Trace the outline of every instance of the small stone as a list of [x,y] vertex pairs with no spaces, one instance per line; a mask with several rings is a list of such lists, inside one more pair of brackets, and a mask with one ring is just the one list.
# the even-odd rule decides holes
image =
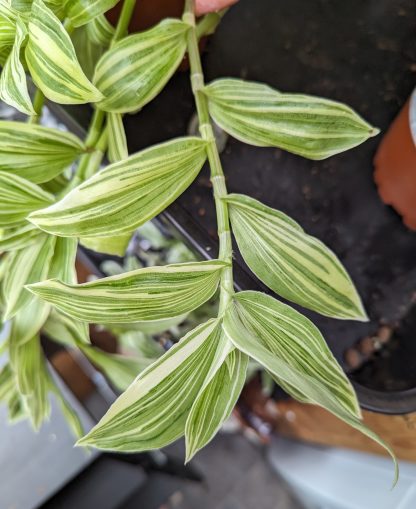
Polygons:
[[356,369],[360,367],[362,361],[360,353],[355,349],[354,348],[350,348],[345,352],[344,357],[344,359],[346,363],[350,369]]
[[358,347],[359,351],[365,356],[367,357],[371,355],[374,352],[375,348],[375,343],[373,338],[371,337],[365,337],[359,342]]

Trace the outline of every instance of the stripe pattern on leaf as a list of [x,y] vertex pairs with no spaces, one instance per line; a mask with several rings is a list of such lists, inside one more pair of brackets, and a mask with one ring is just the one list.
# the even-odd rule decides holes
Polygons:
[[159,359],[143,372],[115,402],[101,420],[89,434],[78,442],[81,445],[90,445],[98,448],[122,451],[140,451],[161,448],[176,440],[184,434],[186,419],[216,356],[216,349],[223,336],[219,320],[210,320],[191,331]]
[[162,211],[178,197],[195,179],[206,159],[206,144],[201,138],[185,137],[160,144],[133,155],[123,161],[110,165],[74,189],[55,205],[31,214],[29,220],[45,231],[62,236],[100,237],[129,233]]
[[28,92],[26,74],[23,66],[20,60],[20,51],[23,43],[27,35],[27,29],[22,21],[18,18],[16,26],[16,35],[13,47],[3,68],[0,81],[0,98],[6,103],[27,115],[36,115]]
[[184,56],[186,47],[186,34],[189,29],[188,25],[179,20],[171,19],[166,19],[153,28],[144,32],[128,36],[115,44],[98,62],[93,82],[106,98],[98,104],[101,109],[112,112],[125,113],[139,110],[159,93],[176,70]]
[[198,262],[145,268],[79,285],[68,285],[55,280],[44,281],[30,286],[30,291],[57,307],[61,311],[79,320],[96,323],[124,323],[142,321],[151,321],[175,317],[191,311],[207,301],[214,293],[218,285],[222,270],[226,264],[216,260],[207,262]]
[[319,240],[305,233],[297,223],[283,213],[266,206],[256,200],[244,195],[232,194],[225,198],[229,206],[231,222],[238,246],[245,261],[258,278],[278,294],[289,300],[327,316],[342,319],[352,319],[366,321],[367,317],[358,294],[349,276],[336,255]]
[[52,11],[46,7],[42,0],[34,0],[29,23],[29,38],[25,54],[30,73],[35,83],[49,100],[62,104],[80,104],[99,101],[102,97],[101,93],[95,88],[85,75],[77,59],[73,45],[69,36],[62,24]]
[[117,4],[120,0],[67,0],[64,7],[66,15],[71,21],[71,22],[74,27],[78,27],[88,23],[99,15],[103,14]]
[[0,171],[9,171],[34,183],[41,183],[49,181],[60,173],[74,161],[78,155],[84,151],[85,147],[79,138],[70,133],[27,123],[8,121],[0,121]]
[[317,97],[297,94],[281,93],[264,84],[234,79],[219,79],[205,87],[204,91],[208,97],[210,114],[218,125],[237,139],[250,144],[260,146],[275,146],[310,159],[323,159],[356,146],[379,132],[366,122],[349,107],[341,103]]

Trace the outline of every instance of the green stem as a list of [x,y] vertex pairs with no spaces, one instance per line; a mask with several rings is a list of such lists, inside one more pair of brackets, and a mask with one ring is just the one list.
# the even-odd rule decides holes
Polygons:
[[40,121],[42,113],[42,109],[45,101],[45,97],[41,90],[37,88],[34,97],[33,103],[33,107],[35,111],[35,115],[31,115],[28,119],[28,123],[38,124]]
[[197,24],[196,27],[197,38],[200,39],[200,38],[214,33],[223,16],[225,15],[228,10],[228,8],[219,11],[206,14]]
[[223,171],[209,113],[207,99],[203,91],[204,85],[204,79],[199,50],[197,33],[195,24],[194,5],[193,0],[186,0],[183,20],[191,26],[187,36],[187,45],[190,65],[192,90],[194,95],[197,111],[201,136],[207,143],[207,154],[210,168],[217,218],[217,223],[219,242],[219,253],[218,258],[229,263],[222,273],[220,292],[220,305],[219,310],[220,314],[224,311],[230,300],[234,291],[232,264],[232,246],[229,217],[227,204],[223,199],[227,194],[227,190]]
[[113,46],[116,42],[127,34],[128,28],[130,21],[132,15],[136,4],[136,0],[124,0],[124,1],[117,24],[110,46]]

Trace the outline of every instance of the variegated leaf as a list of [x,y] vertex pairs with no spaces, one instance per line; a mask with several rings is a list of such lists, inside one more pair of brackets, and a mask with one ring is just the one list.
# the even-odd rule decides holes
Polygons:
[[111,43],[114,33],[115,29],[114,28],[104,15],[99,15],[89,22],[87,26],[87,32],[90,39],[94,44],[99,45],[106,47]]
[[31,101],[27,87],[26,74],[23,66],[20,60],[20,53],[22,45],[27,35],[27,29],[22,21],[18,19],[16,25],[16,35],[13,47],[3,68],[0,81],[0,98],[6,103],[27,115],[34,115],[36,114]]
[[237,401],[245,382],[249,357],[235,348],[229,354],[225,361],[218,370],[209,382],[198,395],[192,407],[186,422],[185,430],[186,444],[186,461],[188,461],[203,447],[213,438],[222,424],[229,416]]
[[36,282],[41,281],[47,277],[49,270],[49,266],[54,250],[55,238],[47,235],[41,235],[35,242],[26,248],[9,253],[8,268],[2,283],[2,289],[6,304],[4,312],[4,319],[8,319],[15,315],[22,308],[28,305],[34,299],[34,295],[23,287],[24,285]]
[[30,212],[49,205],[55,201],[54,197],[35,184],[10,172],[0,171],[0,226],[5,226],[10,227],[22,222]]
[[[285,386],[294,396],[301,395],[301,400],[320,405],[351,426],[375,441],[391,455],[395,465],[394,485],[398,478],[398,467],[394,452],[380,437],[362,423],[350,406],[346,406],[344,397],[340,398],[339,391],[345,384],[340,376],[338,391],[330,389],[331,385],[326,378],[327,374],[318,366],[318,372],[306,368],[308,360],[296,358],[302,354],[299,348],[299,343],[294,347],[285,340],[285,344],[281,343],[283,337],[289,335],[294,339],[296,334],[300,333],[311,339],[310,333],[304,334],[305,326],[310,329],[307,319],[301,315],[293,311],[289,314],[287,309],[281,314],[283,304],[271,303],[272,297],[263,296],[257,292],[244,292],[236,295],[224,318],[224,329],[227,335],[236,347],[260,363],[277,379],[284,382]],[[257,315],[252,315],[253,305],[260,309],[256,302],[261,302],[261,310]],[[332,361],[333,377],[339,371]],[[249,311],[246,306],[247,300],[251,301]],[[309,360],[316,359],[313,348],[311,352],[314,356]],[[309,350],[312,342],[308,341]],[[270,322],[274,328],[270,329]]]
[[9,121],[0,121],[0,171],[9,171],[34,183],[40,183],[49,181],[60,173],[75,160],[78,155],[85,151],[85,147],[79,138],[67,132],[26,123]]
[[44,234],[39,229],[32,224],[25,222],[24,224],[13,228],[3,230],[0,236],[0,253],[7,251],[12,251],[16,250],[21,249],[35,242],[38,236]]
[[153,28],[144,32],[128,36],[116,43],[100,60],[97,65],[93,82],[106,98],[97,105],[102,109],[108,111],[122,113],[137,111],[155,97],[165,85],[178,67],[185,53],[186,47],[186,34],[189,29],[188,25],[179,20],[171,19],[166,19]]
[[104,13],[116,5],[120,0],[67,0],[65,3],[65,10],[66,16],[70,19],[72,26],[78,27],[86,24],[98,16]]
[[29,286],[30,291],[49,302],[65,313],[79,320],[96,323],[124,323],[142,321],[151,321],[175,317],[193,310],[208,300],[214,293],[218,285],[224,263],[216,260],[207,262],[198,262],[145,268],[79,285],[68,285],[55,280],[44,281]]
[[218,346],[222,339],[221,325],[219,320],[210,320],[191,331],[167,352],[144,371],[138,377],[131,385],[113,404],[101,420],[78,444],[119,451],[140,451],[161,448],[176,440],[184,434],[186,420],[193,404],[210,370],[216,356]]
[[68,34],[59,20],[51,10],[47,8],[42,0],[34,0],[29,22],[29,38],[25,55],[29,70],[33,80],[38,87],[48,99],[61,104],[79,104],[98,101],[102,99],[102,95],[92,84],[85,75],[77,59],[73,45]]
[[11,337],[16,345],[22,345],[37,335],[47,319],[51,309],[50,304],[43,300],[37,297],[31,300],[14,315],[11,324]]
[[0,0],[0,44],[1,48],[11,46],[14,44],[16,28],[17,13],[15,9],[11,6],[9,0]]
[[123,124],[122,115],[118,113],[109,113],[107,116],[108,142],[108,157],[111,162],[115,162],[123,160],[128,158],[128,153],[127,142],[124,128]]
[[237,139],[250,144],[260,146],[274,146],[311,159],[323,159],[356,146],[379,132],[366,122],[349,107],[341,103],[316,97],[297,94],[281,93],[264,84],[235,79],[219,79],[205,87],[204,91],[208,98],[210,114],[218,125]]
[[199,138],[185,137],[160,144],[133,155],[123,161],[110,165],[74,189],[55,205],[31,214],[29,220],[45,231],[61,236],[104,237],[110,235],[119,235],[130,232],[162,211],[180,195],[196,177],[206,159],[206,143]]
[[367,317],[359,296],[348,274],[335,254],[319,240],[305,233],[296,222],[281,212],[273,209],[247,196],[232,194],[225,198],[229,206],[231,222],[238,246],[245,261],[258,278],[278,294],[289,300],[327,316],[342,319],[351,319],[366,321]]
[[54,246],[54,253],[50,263],[48,274],[48,279],[57,278],[61,281],[68,284],[77,284],[77,276],[75,266],[78,243],[76,239],[57,237]]

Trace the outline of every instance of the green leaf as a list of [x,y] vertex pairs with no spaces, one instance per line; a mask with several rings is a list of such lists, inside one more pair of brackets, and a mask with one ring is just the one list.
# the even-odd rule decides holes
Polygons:
[[129,233],[162,211],[178,197],[191,183],[196,177],[206,159],[206,143],[199,138],[185,137],[160,144],[133,155],[123,161],[110,165],[74,189],[52,207],[37,211],[29,216],[29,220],[45,231],[62,236],[99,237]]
[[38,237],[43,234],[39,229],[30,223],[26,223],[13,228],[3,230],[0,236],[0,252],[11,251],[21,249],[35,242]]
[[[289,306],[278,301],[272,297],[259,292],[248,291],[237,293],[233,298],[233,312],[237,314],[239,319],[244,326],[248,330],[274,355],[299,371],[313,377],[337,398],[339,404],[343,406],[345,410],[357,417],[361,417],[361,413],[354,389],[333,355],[317,327],[307,318]],[[289,389],[288,393],[292,393],[290,389],[283,380],[284,387]],[[276,380],[281,385],[281,379]]]
[[55,280],[44,281],[27,287],[31,292],[57,307],[61,311],[79,320],[96,323],[125,323],[141,321],[151,321],[175,317],[193,310],[208,300],[214,293],[218,285],[222,269],[226,263],[216,260],[207,262],[198,262],[145,268],[77,285],[65,284]]
[[128,158],[128,153],[127,142],[124,128],[123,124],[122,115],[118,113],[109,113],[107,116],[108,138],[108,157],[111,162],[115,162],[123,160]]
[[11,324],[11,337],[16,345],[22,345],[37,335],[47,319],[51,308],[50,304],[39,298],[37,297],[31,300],[14,315]]
[[156,26],[144,32],[131,35],[117,42],[98,62],[93,82],[105,97],[97,106],[106,111],[122,113],[137,111],[154,98],[162,89],[176,70],[183,58],[186,48],[186,34],[189,29],[188,25],[180,20],[166,19]]
[[35,429],[39,428],[41,424],[50,414],[50,405],[48,397],[48,376],[39,337],[36,336],[22,346],[16,345],[10,345],[10,359],[12,367],[16,377],[18,390],[21,395],[32,422]]
[[42,332],[51,339],[65,346],[74,347],[78,347],[83,344],[90,344],[88,324],[84,322],[80,322],[54,309],[53,308],[43,327]]
[[38,87],[48,99],[61,104],[79,104],[98,101],[102,99],[102,95],[92,84],[85,75],[77,59],[73,45],[68,34],[59,20],[51,10],[40,0],[34,0],[29,21],[29,38],[25,54],[28,67],[33,80]]
[[116,400],[98,424],[83,438],[77,444],[91,446],[101,449],[123,451],[139,451],[162,448],[175,440],[184,434],[186,420],[190,410],[211,368],[217,353],[217,348],[223,339],[220,320],[210,320],[194,329],[138,376],[131,386]]
[[10,172],[0,171],[0,226],[6,226],[10,227],[22,222],[30,212],[49,205],[55,201],[54,197],[35,184],[17,175],[14,175]]
[[104,253],[121,257],[125,255],[128,246],[132,236],[134,232],[129,233],[117,236],[105,237],[84,237],[80,239],[80,243],[87,248],[92,250],[96,252]]
[[94,44],[99,45],[106,47],[111,43],[114,33],[115,29],[114,28],[104,15],[99,15],[89,22],[87,26],[87,32],[90,39]]
[[27,36],[27,29],[22,21],[18,18],[16,26],[16,34],[14,44],[2,71],[0,82],[0,98],[6,103],[27,115],[35,115],[36,113],[33,107],[29,94],[27,86],[26,75],[24,68],[20,60],[20,54],[21,48]]
[[281,93],[264,84],[234,79],[219,79],[205,87],[204,91],[209,100],[209,111],[216,123],[227,132],[241,141],[258,146],[275,146],[310,159],[323,159],[356,146],[378,133],[378,130],[369,125],[349,107],[337,102],[317,97],[297,94]]
[[232,194],[225,198],[228,204],[233,231],[242,255],[247,264],[257,277],[278,294],[289,300],[327,316],[342,319],[354,319],[367,322],[367,317],[359,296],[349,276],[336,255],[319,240],[305,233],[297,223],[281,212],[266,206],[256,200],[243,195]]
[[36,183],[46,182],[59,174],[75,160],[77,156],[85,151],[85,147],[79,138],[67,132],[26,123],[9,121],[0,121],[0,171],[9,171],[16,175]]
[[66,0],[65,5],[65,10],[66,16],[70,19],[71,23],[74,27],[78,27],[88,23],[96,17],[104,13],[116,5],[120,0]]
[[199,394],[192,407],[186,422],[185,430],[186,442],[186,461],[188,461],[203,447],[213,438],[224,421],[228,418],[236,403],[243,387],[245,383],[248,363],[248,356],[238,350],[234,349],[229,355],[213,377],[205,387]]
[[38,238],[34,243],[24,249],[11,252],[9,256],[8,270],[4,277],[2,285],[3,294],[5,298],[6,306],[4,312],[4,320],[8,319],[15,315],[19,310],[28,305],[34,299],[34,295],[25,289],[24,285],[40,281],[47,277],[50,262],[53,254],[55,239],[54,237],[43,235]]
[[[276,355],[276,342],[270,343],[271,338],[277,334],[269,330],[265,336],[259,336],[258,333],[264,331],[265,326],[256,318],[242,308],[238,293],[232,304],[227,310],[224,319],[224,331],[236,347],[259,362],[275,377],[285,383],[285,387],[290,387],[302,396],[302,400],[319,405],[326,409],[351,426],[371,438],[384,448],[391,456],[395,465],[394,485],[398,478],[398,465],[393,451],[384,441],[362,423],[355,414],[347,410],[344,401],[339,398],[338,394],[328,389],[327,385],[317,378],[316,373],[311,374],[299,366],[299,360],[293,358],[290,363],[286,359],[290,358],[288,351],[285,358]],[[269,317],[274,313],[274,306],[264,316],[264,311],[261,319]],[[262,295],[255,292],[242,292],[244,300],[246,294]],[[301,319],[296,326],[300,327],[305,325]],[[275,323],[280,328],[281,326],[276,318]]]
[[7,0],[0,0],[0,46],[5,47],[13,45],[15,39],[16,23],[17,17],[17,13],[12,7]]
[[65,283],[72,284],[77,284],[77,277],[75,265],[77,250],[77,239],[57,237],[55,243],[53,256],[51,260],[48,275],[49,278],[57,278]]

